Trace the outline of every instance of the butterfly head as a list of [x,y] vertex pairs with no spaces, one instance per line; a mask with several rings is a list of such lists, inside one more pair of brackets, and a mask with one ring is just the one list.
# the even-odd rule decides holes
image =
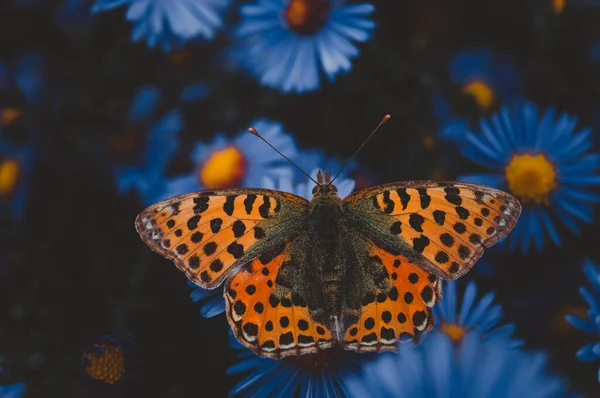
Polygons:
[[315,198],[320,197],[338,197],[337,191],[338,193],[337,187],[331,183],[331,176],[328,170],[323,173],[320,170],[317,175],[317,185],[313,188],[312,192]]

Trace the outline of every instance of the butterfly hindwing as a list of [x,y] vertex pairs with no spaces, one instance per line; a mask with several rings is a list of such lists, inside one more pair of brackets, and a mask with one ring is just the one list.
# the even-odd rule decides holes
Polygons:
[[328,327],[312,318],[306,300],[294,291],[294,283],[303,283],[282,276],[283,270],[289,267],[293,268],[291,244],[289,240],[278,244],[265,253],[244,266],[229,280],[224,293],[228,320],[237,338],[241,343],[261,356],[276,358],[315,352],[332,346],[333,340]]
[[344,340],[344,348],[360,352],[367,351],[396,350],[398,341],[407,341],[418,342],[421,336],[432,328],[434,320],[431,309],[441,297],[441,288],[440,279],[412,262],[402,255],[393,255],[378,247],[371,241],[365,239],[359,247],[366,253],[363,268],[374,269],[382,268],[380,274],[372,288],[361,291],[360,296],[362,306],[357,319],[347,325]]
[[388,184],[363,190],[351,195],[344,200],[344,208],[354,225],[372,239],[374,243],[392,253],[405,255],[411,262],[440,277],[448,279],[455,279],[468,271],[483,253],[485,247],[491,246],[504,236],[513,228],[520,213],[521,207],[517,199],[503,191],[480,185],[456,182],[409,181],[409,182]]
[[284,192],[260,189],[221,189],[223,190],[201,191],[177,196],[155,204],[142,211],[136,219],[136,227],[143,240],[154,250],[173,261],[182,272],[191,280],[201,286],[209,289],[217,286],[240,265],[259,255],[277,242],[281,241],[300,225],[305,217],[309,202],[298,196]]

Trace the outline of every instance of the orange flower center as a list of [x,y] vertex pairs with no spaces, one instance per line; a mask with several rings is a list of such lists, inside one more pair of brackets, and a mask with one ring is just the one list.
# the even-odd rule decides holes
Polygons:
[[303,35],[311,35],[318,31],[326,22],[330,11],[330,5],[329,0],[290,0],[284,13],[284,17],[288,27],[297,33]]
[[509,189],[512,193],[524,202],[528,202],[538,204],[549,204],[549,194],[557,187],[556,178],[556,173],[552,164],[543,154],[523,154],[521,155],[514,155],[505,169],[505,176],[508,183]]
[[565,7],[566,0],[551,0],[551,7],[552,11],[554,14],[558,14],[562,13]]
[[494,92],[490,86],[486,83],[480,80],[475,80],[468,83],[463,87],[462,91],[472,96],[475,100],[479,107],[486,110],[490,108],[493,104],[495,100]]
[[8,158],[0,163],[0,197],[7,197],[13,193],[15,189],[18,182],[20,169],[20,165],[16,160],[11,158]]
[[232,187],[238,186],[246,175],[246,162],[244,157],[236,147],[232,146],[213,153],[207,161],[202,166],[199,174],[200,183],[209,189]]
[[111,344],[102,343],[95,346],[100,347],[105,351],[99,354],[92,352],[85,354],[85,357],[89,360],[89,364],[85,368],[85,373],[90,377],[108,384],[114,384],[122,377],[125,372],[125,357],[122,351],[118,348]]
[[10,124],[19,118],[20,118],[23,112],[19,109],[17,108],[10,107],[3,109],[0,113],[0,124],[4,126],[6,126]]
[[443,322],[441,328],[442,331],[455,343],[459,343],[462,339],[466,333],[466,328],[460,325],[453,323],[449,323]]

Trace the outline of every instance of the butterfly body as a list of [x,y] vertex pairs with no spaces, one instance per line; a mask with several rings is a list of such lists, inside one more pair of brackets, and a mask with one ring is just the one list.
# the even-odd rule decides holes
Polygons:
[[482,254],[484,248],[494,243],[514,226],[521,209],[518,201],[507,193],[480,185],[450,182],[415,181],[389,184],[360,191],[342,200],[327,174],[319,174],[312,201],[281,191],[246,188],[196,192],[175,197],[151,206],[140,214],[135,222],[138,232],[151,248],[171,259],[192,281],[210,290],[224,283],[227,318],[238,340],[259,355],[276,358],[317,352],[339,344],[348,350],[363,351],[394,350],[398,341],[410,340],[415,342],[434,325],[431,308],[441,297],[440,278],[454,279],[467,272]]

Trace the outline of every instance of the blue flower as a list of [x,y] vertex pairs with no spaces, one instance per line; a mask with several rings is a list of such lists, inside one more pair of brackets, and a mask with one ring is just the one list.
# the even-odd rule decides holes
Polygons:
[[[477,288],[474,282],[469,282],[463,293],[460,306],[458,308],[457,283],[453,281],[443,281],[443,299],[433,310],[436,327],[457,343],[471,331],[476,329],[487,336],[492,337],[498,335],[509,341],[515,328],[513,324],[498,326],[502,318],[502,307],[498,304],[493,304],[495,294],[489,291],[477,301]],[[521,345],[521,341],[513,340],[512,345],[516,346]]]
[[136,361],[134,353],[134,337],[133,333],[127,333],[119,332],[111,335],[105,335],[84,351],[82,365],[83,373],[92,379],[100,383],[107,385],[123,384],[127,379],[131,379],[134,372]]
[[446,282],[444,292],[444,299],[434,310],[436,325],[431,333],[417,347],[401,346],[398,353],[383,353],[375,361],[366,365],[363,374],[349,382],[352,397],[368,396],[421,397],[427,398],[450,397],[494,398],[520,396],[543,397],[560,396],[568,389],[563,381],[546,372],[547,357],[540,353],[527,353],[518,348],[522,343],[511,338],[514,325],[496,327],[501,320],[501,306],[492,304],[494,294],[488,293],[476,302],[476,288],[474,283],[469,283],[462,298],[462,305],[457,308],[456,282]]
[[[292,193],[305,198],[308,200],[312,200],[313,195],[312,190],[315,185],[313,181],[305,177],[298,182],[296,182],[289,176],[283,176],[276,180],[269,177],[263,177],[261,187],[268,189],[273,189]],[[342,199],[347,196],[353,191],[355,184],[354,180],[346,178],[340,176],[335,180],[334,184],[338,189],[338,194]],[[313,179],[317,180],[317,174],[319,170],[326,170],[321,168],[314,168],[310,174]]]
[[517,70],[507,59],[495,56],[490,50],[484,49],[464,51],[455,55],[450,62],[449,69],[451,79],[455,84],[459,85],[464,93],[472,96],[480,108],[487,110],[497,103],[511,103],[524,98],[524,91],[521,79]]
[[227,370],[227,374],[246,374],[245,378],[236,385],[230,393],[230,396],[276,397],[339,397],[348,396],[349,392],[348,382],[361,371],[365,363],[371,359],[372,355],[362,354],[336,349],[324,350],[317,354],[309,354],[298,356],[289,356],[279,360],[258,356],[231,337],[231,346],[241,351],[238,356],[239,362]]
[[105,12],[124,5],[128,5],[126,16],[127,20],[133,22],[132,40],[137,41],[145,39],[149,47],[153,48],[159,44],[166,51],[180,47],[187,41],[200,37],[208,40],[213,38],[216,31],[222,27],[223,23],[222,18],[230,3],[231,0],[97,0],[92,7],[92,13]]
[[[180,145],[178,134],[183,128],[184,123],[182,114],[177,110],[170,110],[149,129],[145,138],[146,143],[140,161],[136,164],[118,168],[115,174],[118,189],[121,194],[134,190],[138,192],[143,202],[148,205],[166,197],[161,196],[166,179],[165,175],[167,166],[169,162],[177,151]],[[134,113],[131,113],[130,120],[135,120]],[[132,109],[136,108],[135,103]]]
[[359,52],[353,41],[364,42],[369,39],[375,23],[365,17],[374,12],[374,5],[367,3],[345,5],[335,0],[259,0],[255,3],[241,6],[242,21],[235,34],[239,42],[235,52],[236,58],[247,71],[258,78],[263,85],[279,89],[284,92],[294,91],[300,93],[316,90],[320,85],[320,73],[323,72],[331,82],[337,73],[349,71],[352,65],[350,59],[357,56]]
[[600,202],[600,196],[590,190],[600,185],[600,154],[587,152],[592,146],[590,129],[575,130],[577,119],[564,114],[556,118],[556,109],[550,108],[539,117],[535,104],[525,103],[512,108],[504,107],[499,113],[492,115],[490,119],[481,121],[481,133],[467,132],[461,149],[464,156],[479,164],[495,171],[495,174],[485,173],[462,176],[461,180],[496,187],[512,193],[521,201],[523,208],[519,222],[506,240],[511,249],[519,245],[524,253],[533,242],[538,251],[542,249],[547,234],[557,246],[561,242],[555,224],[557,218],[576,234],[580,232],[579,222],[591,223],[595,203]]
[[367,366],[361,377],[350,381],[351,396],[360,397],[368,396],[441,398],[448,397],[497,398],[522,397],[541,398],[566,396],[568,386],[562,379],[547,371],[547,356],[541,352],[529,353],[511,345],[511,341],[499,336],[485,338],[479,330],[472,331],[457,344],[438,329],[434,331],[417,347],[404,347],[397,353],[384,353],[375,361]]
[[468,121],[466,118],[455,115],[451,111],[449,103],[439,94],[435,94],[433,97],[433,115],[438,122],[438,136],[443,140],[458,143],[462,140],[469,126]]
[[[5,398],[20,398],[24,395],[26,388],[25,384],[21,382],[17,383],[6,385],[0,385],[0,397]],[[1,364],[4,358],[0,355],[0,373],[4,372],[3,371]]]
[[[205,189],[213,189],[231,187],[260,187],[263,177],[279,178],[293,173],[291,165],[272,149],[245,129],[231,139],[222,134],[217,134],[210,144],[200,142],[196,144],[190,156],[194,167],[192,172],[168,180],[161,197],[165,198],[184,193]],[[269,142],[293,161],[297,155],[296,145],[293,136],[285,132],[281,124],[263,119],[256,119],[251,125]]]
[[188,281],[188,286],[193,289],[190,295],[194,303],[200,303],[200,315],[205,318],[210,318],[225,312],[225,302],[223,296],[223,286],[212,290],[206,289],[197,285],[191,281]]
[[[587,345],[581,348],[576,354],[577,358],[583,361],[596,361],[600,360],[600,268],[596,266],[587,258],[582,268],[592,288],[584,287],[580,287],[580,293],[583,298],[589,305],[589,309],[587,313],[589,319],[584,319],[578,316],[572,315],[567,315],[566,318],[569,323],[581,330],[597,337],[599,341]],[[600,370],[599,368],[598,380],[600,383]]]

